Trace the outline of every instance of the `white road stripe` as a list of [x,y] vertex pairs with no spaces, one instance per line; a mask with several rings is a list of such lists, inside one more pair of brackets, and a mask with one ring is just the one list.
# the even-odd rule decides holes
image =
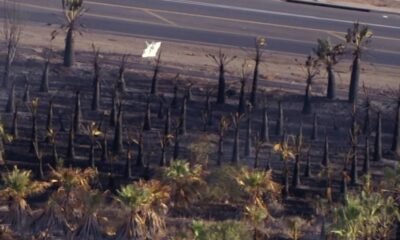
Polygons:
[[[190,5],[210,7],[215,8],[235,10],[249,12],[258,13],[262,13],[274,15],[285,16],[295,17],[299,18],[308,19],[318,20],[330,22],[336,22],[349,24],[353,24],[354,21],[343,20],[337,19],[327,18],[314,16],[297,14],[281,12],[265,10],[242,7],[225,5],[220,4],[208,3],[199,2],[187,0],[162,0],[160,1],[177,3]],[[364,22],[360,22],[367,25],[369,25],[367,26],[386,28],[400,30],[400,27],[388,25],[379,24]]]

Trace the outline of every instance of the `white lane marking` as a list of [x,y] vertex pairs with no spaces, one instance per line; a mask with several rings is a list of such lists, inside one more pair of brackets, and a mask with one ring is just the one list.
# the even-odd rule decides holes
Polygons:
[[[353,21],[344,20],[328,18],[314,16],[297,14],[281,12],[265,10],[249,8],[245,7],[231,6],[219,4],[209,3],[205,3],[187,0],[162,0],[160,1],[178,3],[183,4],[200,6],[211,7],[215,8],[235,10],[248,12],[261,13],[284,16],[296,17],[300,18],[317,20],[343,23],[352,24],[355,22]],[[400,27],[388,25],[379,24],[364,22],[360,22],[369,26],[386,28],[400,30]]]

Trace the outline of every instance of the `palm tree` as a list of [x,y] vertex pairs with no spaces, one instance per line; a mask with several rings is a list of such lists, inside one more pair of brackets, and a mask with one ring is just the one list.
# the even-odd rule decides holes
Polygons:
[[258,227],[264,220],[268,218],[269,214],[268,209],[263,199],[265,194],[269,194],[276,197],[280,190],[279,184],[278,184],[272,180],[272,171],[267,171],[251,170],[247,168],[241,168],[239,172],[238,176],[236,176],[236,180],[238,183],[248,195],[249,199],[248,203],[245,207],[245,215],[250,222],[254,228],[253,229],[253,239],[258,239]]
[[309,55],[305,63],[306,71],[307,75],[305,97],[304,95],[304,100],[302,112],[304,114],[310,114],[312,111],[311,99],[312,95],[312,86],[313,80],[319,73],[319,67],[318,60],[313,57],[314,56]]
[[223,53],[221,49],[220,49],[217,55],[208,54],[207,57],[211,58],[216,64],[218,66],[219,70],[218,90],[217,101],[218,104],[223,104],[225,103],[225,99],[226,87],[225,78],[226,66],[233,61],[236,57],[237,56],[229,57]]
[[78,22],[81,16],[83,16],[86,10],[83,5],[83,0],[62,0],[62,7],[66,23],[61,27],[67,31],[65,40],[64,61],[64,66],[69,67],[73,66],[75,61],[74,48],[74,35],[78,28]]
[[75,240],[99,240],[106,239],[105,235],[102,231],[102,229],[98,221],[98,216],[97,216],[99,209],[100,209],[104,199],[102,194],[96,191],[88,192],[83,195],[84,204],[83,208],[84,214],[83,218],[81,222],[72,234],[70,239]]
[[175,204],[179,206],[187,207],[194,199],[199,197],[199,187],[205,183],[203,179],[203,170],[201,165],[190,166],[189,162],[181,160],[177,160],[172,162],[170,166],[165,169],[164,173],[165,179],[169,186],[171,186],[171,197]]
[[256,53],[254,59],[255,63],[253,75],[252,89],[250,97],[250,103],[255,107],[257,103],[257,91],[258,87],[259,69],[259,65],[262,60],[263,51],[263,47],[266,45],[266,41],[265,38],[259,37],[255,39],[255,47]]
[[358,96],[359,81],[360,73],[360,62],[365,45],[369,42],[373,34],[370,30],[368,26],[361,26],[358,21],[353,24],[353,28],[349,28],[347,32],[346,39],[347,44],[351,45],[353,49],[352,53],[353,57],[353,62],[352,67],[350,84],[349,91],[349,99],[348,99],[350,103],[356,103]]
[[95,123],[96,122],[92,122],[88,127],[87,129],[87,133],[90,139],[90,144],[89,161],[89,165],[91,168],[95,168],[95,147],[97,138],[103,135],[103,133],[100,129],[100,125]]
[[4,198],[8,199],[9,203],[10,212],[8,216],[11,226],[15,231],[22,232],[26,226],[28,218],[30,217],[30,207],[26,200],[26,198],[30,196],[41,192],[50,185],[48,183],[44,182],[33,181],[32,178],[31,171],[27,171],[21,170],[15,165],[14,168],[11,172],[7,172],[2,175],[3,185],[0,191],[0,195]]
[[165,225],[164,215],[167,211],[167,207],[166,203],[169,198],[169,188],[162,185],[159,181],[153,180],[147,182],[140,180],[140,181],[121,187],[121,189],[117,191],[117,195],[116,200],[122,204],[123,208],[128,210],[124,223],[118,231],[114,239],[119,240],[125,240],[148,239],[146,238],[155,239],[161,235],[162,235]]
[[328,99],[334,99],[336,96],[336,82],[335,75],[333,67],[339,62],[338,57],[344,53],[344,45],[342,44],[341,43],[333,46],[329,38],[327,39],[318,39],[318,45],[316,49],[314,49],[314,53],[318,56],[319,60],[325,64],[327,73],[328,73],[327,96]]

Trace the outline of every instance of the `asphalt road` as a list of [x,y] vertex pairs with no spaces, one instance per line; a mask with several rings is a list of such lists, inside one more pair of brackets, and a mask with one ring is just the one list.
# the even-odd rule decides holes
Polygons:
[[[89,12],[81,19],[89,31],[104,31],[111,33],[135,36],[150,40],[157,40],[181,41],[200,44],[240,47],[253,47],[255,36],[262,36],[266,37],[269,50],[301,54],[309,54],[315,46],[318,38],[330,38],[333,43],[343,41],[345,33],[355,19],[370,26],[374,34],[373,40],[368,44],[367,49],[363,57],[365,61],[377,64],[400,65],[400,15],[369,12],[364,12],[305,5],[276,0],[130,0],[85,0]],[[39,23],[57,25],[62,24],[61,0],[20,0],[25,20]]]

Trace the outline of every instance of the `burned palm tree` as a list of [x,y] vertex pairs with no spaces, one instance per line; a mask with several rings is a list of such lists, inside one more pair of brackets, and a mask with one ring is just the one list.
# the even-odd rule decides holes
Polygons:
[[319,67],[318,60],[313,57],[314,56],[309,55],[307,59],[305,64],[307,77],[306,84],[306,89],[305,93],[304,98],[302,113],[304,114],[308,114],[312,113],[312,106],[311,102],[312,94],[312,84],[313,80],[319,73]]
[[15,99],[15,84],[13,84],[9,94],[9,96],[6,107],[6,113],[14,113],[15,111],[16,102]]
[[365,45],[369,42],[372,36],[373,35],[368,26],[364,26],[359,24],[359,22],[355,22],[352,28],[347,29],[346,41],[352,48],[353,61],[351,75],[348,98],[349,102],[354,103],[357,101],[358,97],[359,80],[360,74],[360,62],[364,49]]
[[247,117],[246,135],[245,148],[245,156],[249,156],[251,155],[252,141],[251,142],[252,132],[251,130],[252,126],[252,107],[250,103],[248,104]]
[[302,153],[303,143],[303,124],[302,122],[300,123],[299,132],[296,137],[295,154],[295,160],[293,172],[292,183],[292,187],[296,188],[297,187],[301,184],[300,179],[300,161]]
[[30,84],[27,83],[25,87],[25,89],[23,97],[23,102],[29,102],[31,101],[30,96]]
[[339,57],[344,54],[344,49],[345,47],[342,43],[333,46],[329,38],[327,39],[318,39],[318,45],[314,52],[317,56],[319,60],[324,64],[326,68],[328,81],[327,84],[327,98],[332,99],[336,98],[336,80],[335,73],[333,68],[339,61]]
[[254,143],[255,155],[254,164],[253,166],[255,169],[259,167],[259,162],[260,154],[263,148],[267,146],[267,142],[261,140],[261,138],[256,134],[254,139]]
[[240,160],[240,155],[239,151],[240,143],[240,122],[243,116],[238,113],[234,113],[236,114],[232,114],[232,124],[234,127],[234,138],[233,149],[232,153],[231,164],[236,166],[239,164]]
[[74,123],[73,125],[74,129],[74,135],[78,134],[80,133],[81,121],[82,116],[81,107],[80,95],[80,91],[77,91],[76,93],[75,106]]
[[100,54],[100,50],[97,48],[96,48],[94,44],[92,44],[93,54],[94,54],[93,65],[94,69],[93,84],[93,92],[91,108],[94,112],[95,111],[99,110],[100,106],[100,98],[101,92],[100,94],[101,89],[100,82],[100,71],[101,69],[99,63]]
[[31,141],[30,150],[31,154],[35,149],[35,145],[39,144],[38,143],[37,128],[37,113],[39,101],[39,99],[37,98],[33,100],[28,104],[28,107],[31,113],[32,117],[32,124]]
[[182,100],[181,110],[179,122],[179,134],[184,135],[186,134],[187,130],[186,126],[187,120],[187,99],[185,95]]
[[178,106],[178,85],[179,73],[175,76],[174,80],[173,95],[173,99],[171,101],[171,108],[176,109]]
[[217,101],[218,104],[224,104],[226,95],[225,96],[226,90],[225,74],[227,65],[233,61],[236,57],[237,56],[229,57],[223,53],[221,49],[220,49],[218,53],[218,55],[208,54],[207,57],[211,58],[219,68],[218,90]]
[[166,166],[167,166],[166,149],[171,139],[173,139],[173,135],[169,134],[170,135],[166,135],[160,136],[160,133],[159,136],[161,150],[159,166],[163,167]]
[[311,136],[311,140],[317,140],[318,138],[318,117],[317,113],[314,113],[313,119],[313,123]]
[[107,239],[103,232],[98,220],[98,213],[101,208],[103,202],[103,198],[102,194],[96,191],[89,192],[84,195],[84,210],[83,208],[84,214],[82,220],[72,234],[71,239],[81,240],[92,239],[100,240]]
[[[206,98],[204,103],[203,118],[204,124],[208,126],[212,126],[213,124],[213,111],[210,96],[211,98],[212,90],[209,86],[206,90]],[[206,126],[203,127],[206,128]]]
[[363,134],[367,136],[369,136],[371,133],[371,118],[372,102],[369,96],[369,94],[365,84],[363,84],[363,88],[365,96],[365,101],[363,104],[363,106],[365,110],[365,115],[363,129]]
[[188,102],[192,101],[193,97],[192,88],[193,90],[193,83],[189,82],[189,83],[186,88],[186,90],[185,97],[186,97]]
[[160,95],[159,101],[159,105],[157,113],[157,118],[160,119],[164,119],[165,109],[164,104],[165,106],[165,99],[163,95]]
[[284,116],[283,107],[281,101],[279,101],[278,104],[278,118],[276,122],[276,126],[275,133],[277,136],[282,136],[284,131]]
[[156,59],[153,74],[151,88],[150,94],[155,95],[159,94],[158,93],[158,75],[160,70],[161,58],[161,50]]
[[238,110],[239,114],[244,114],[246,109],[246,105],[245,94],[246,83],[248,79],[248,75],[246,72],[246,62],[243,63],[242,68],[240,82],[240,94],[239,99]]
[[221,117],[218,128],[218,139],[217,164],[219,167],[220,165],[221,167],[224,156],[224,147],[225,133],[226,131],[229,127],[230,123],[228,118],[226,117]]
[[5,57],[3,75],[3,82],[2,84],[4,88],[7,88],[11,83],[10,79],[10,75],[12,64],[14,60],[16,52],[21,36],[22,32],[21,15],[19,7],[19,3],[17,1],[9,0],[5,0],[3,3],[3,35],[6,48],[6,52]]
[[67,221],[63,214],[63,209],[54,199],[50,199],[45,206],[43,211],[31,224],[30,228],[34,234],[44,233],[48,234],[57,232],[61,233],[65,236],[69,234],[71,230]]
[[266,41],[265,38],[259,37],[255,39],[255,49],[256,53],[254,58],[255,64],[254,68],[253,77],[252,89],[250,97],[250,103],[254,106],[256,106],[257,102],[258,79],[259,77],[259,65],[262,59],[261,59],[263,54],[263,50],[266,45]]
[[44,56],[45,60],[44,67],[42,74],[41,82],[40,87],[40,92],[45,92],[46,94],[49,90],[49,80],[51,55],[52,54],[51,49],[47,49],[45,52]]
[[306,165],[304,169],[304,177],[309,178],[311,177],[311,161],[310,148],[307,153]]
[[128,141],[127,146],[126,156],[126,160],[124,172],[124,175],[127,180],[129,180],[133,178],[132,171],[132,165],[133,151],[131,147],[131,141]]
[[88,126],[86,130],[87,134],[89,137],[90,141],[89,160],[89,167],[94,168],[96,168],[95,159],[95,149],[97,141],[96,141],[98,137],[102,135],[103,133],[100,128],[100,125],[94,122],[91,122],[89,126]]
[[33,181],[31,171],[27,171],[21,170],[15,165],[13,170],[2,174],[2,184],[0,192],[3,199],[7,199],[9,206],[9,212],[6,219],[10,225],[13,230],[19,233],[26,231],[27,224],[30,216],[30,208],[29,204],[26,199],[30,196],[43,192],[48,186],[48,184],[39,182],[37,181]]
[[357,162],[358,158],[357,150],[358,142],[358,138],[360,133],[360,129],[356,119],[356,109],[355,105],[353,105],[352,116],[352,126],[349,132],[349,136],[351,147],[350,155],[351,157],[351,164],[350,181],[352,185],[357,185],[358,181],[358,166]]
[[262,120],[262,124],[260,130],[260,141],[263,142],[268,142],[270,141],[269,134],[269,122],[267,108],[266,101],[264,101],[263,105]]
[[369,174],[370,168],[370,151],[369,140],[369,136],[366,136],[365,139],[365,144],[364,155],[363,172],[365,175]]
[[40,150],[38,141],[37,143],[36,141],[35,143],[33,143],[34,152],[36,159],[37,160],[39,165],[37,166],[36,173],[36,177],[39,179],[43,180],[45,179],[44,175],[43,162],[43,154],[42,150]]
[[83,25],[78,25],[80,18],[85,14],[86,10],[83,5],[84,0],[62,0],[62,8],[64,15],[65,19],[65,23],[61,27],[66,30],[65,45],[64,54],[64,58],[63,63],[65,67],[70,67],[74,65],[75,59],[75,55],[74,48],[75,42],[74,37],[76,30],[80,33],[78,28]]
[[114,135],[113,148],[112,150],[114,155],[118,155],[122,153],[123,152],[123,148],[122,123],[122,104],[121,100],[118,107],[117,122],[115,128]]
[[18,108],[17,106],[13,115],[12,125],[11,134],[13,138],[13,139],[17,139],[19,135],[18,130]]
[[323,155],[322,164],[323,166],[327,166],[329,163],[330,162],[329,157],[329,140],[327,134],[325,137],[324,147],[324,151]]
[[122,57],[121,62],[119,68],[119,73],[117,83],[117,89],[122,93],[124,93],[126,90],[126,83],[125,78],[126,66],[127,60],[128,62],[129,55],[125,54]]
[[167,108],[167,112],[164,125],[164,134],[165,136],[170,135],[171,129],[171,111],[169,107]]
[[377,119],[376,131],[375,138],[374,151],[374,155],[373,160],[376,161],[381,161],[382,159],[382,125],[381,112],[378,112]]
[[395,112],[396,113],[395,122],[395,127],[393,133],[393,137],[391,149],[397,156],[400,156],[400,92],[399,90],[398,94]]
[[150,96],[147,96],[147,100],[145,114],[143,124],[143,131],[150,131],[151,129],[151,115]]
[[53,168],[58,168],[60,165],[60,160],[58,156],[57,146],[56,141],[57,132],[52,128],[48,128],[50,129],[47,129],[47,135],[48,143],[51,144],[52,148],[52,153],[51,164]]
[[110,113],[110,126],[115,127],[117,120],[118,109],[119,101],[118,103],[119,95],[116,87],[114,90],[114,92],[112,98],[112,107]]
[[[53,130],[53,101],[51,100],[50,99],[49,103],[47,115],[46,124],[46,129],[49,133],[50,130]],[[50,139],[48,138],[46,138],[47,142],[50,143]]]

